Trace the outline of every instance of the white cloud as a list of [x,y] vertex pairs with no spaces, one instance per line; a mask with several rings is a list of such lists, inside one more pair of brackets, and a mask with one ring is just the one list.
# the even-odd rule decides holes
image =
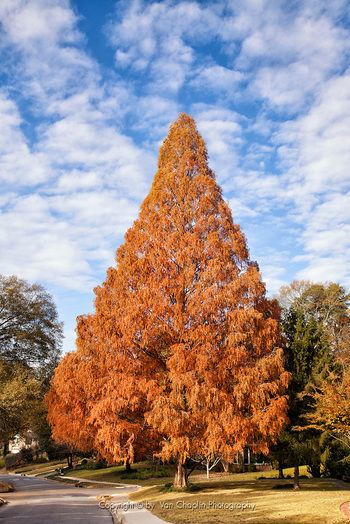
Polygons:
[[191,85],[201,90],[205,90],[223,92],[234,97],[238,84],[244,80],[245,76],[242,72],[230,69],[217,64],[201,67],[198,71],[195,71],[193,80],[191,81]]
[[241,200],[237,198],[230,198],[229,200],[229,204],[231,208],[233,214],[233,218],[235,222],[240,223],[241,219],[244,217],[253,217],[257,216],[257,211],[254,210],[248,207],[247,205],[243,204]]
[[130,3],[124,3],[124,8],[118,14],[117,19],[109,24],[107,30],[111,42],[115,49],[116,68],[130,68],[139,73],[149,74],[153,81],[146,86],[153,92],[171,92],[175,93],[184,85],[186,78],[190,75],[195,56],[194,49],[190,43],[203,40],[208,40],[211,30],[215,31],[219,21],[215,7],[211,6],[207,7],[197,2],[188,2],[184,1],[176,2],[167,1],[149,3],[135,0]]
[[6,68],[6,74],[10,74],[10,80],[20,92],[21,96],[32,98],[35,103],[40,105],[40,115],[45,111],[49,111],[52,100],[63,99],[81,90],[82,85],[98,81],[98,69],[95,64],[82,48],[83,40],[82,34],[77,30],[77,19],[67,0],[13,0],[2,2],[0,8],[1,34],[1,47],[10,62]]
[[9,274],[17,274],[30,280],[38,279],[57,284],[73,289],[78,289],[92,281],[88,265],[83,252],[79,249],[78,242],[73,240],[74,233],[67,222],[55,219],[50,213],[48,202],[38,195],[30,195],[25,197],[14,198],[4,214],[0,214],[0,249],[3,254],[2,259],[2,273]]
[[3,254],[1,271],[6,274],[15,273],[30,280],[42,280],[69,289],[89,291],[96,285],[95,263],[101,272],[113,263],[115,243],[120,239],[136,217],[138,205],[118,196],[116,192],[102,190],[98,192],[83,192],[48,197],[40,195],[17,196],[7,200],[6,212],[0,214],[0,250]]
[[313,280],[334,280],[350,283],[349,260],[350,255],[349,202],[350,179],[349,175],[350,155],[350,75],[346,73],[326,82],[310,111],[299,118],[282,125],[280,134],[276,136],[276,141],[282,144],[279,151],[282,168],[286,169],[283,181],[287,197],[294,201],[295,217],[303,227],[304,231],[300,239],[303,245],[305,256],[302,260],[307,266],[298,273],[303,278],[309,278]]
[[[281,266],[274,263],[274,258],[273,256],[267,260],[260,259],[260,267],[262,274],[262,278],[266,285],[267,290],[269,295],[272,296],[276,295],[281,286],[285,285],[289,282],[286,279],[286,272],[285,265]],[[285,263],[285,259],[283,262]]]
[[[74,27],[77,18],[69,7],[69,2],[65,0],[59,2],[55,0],[37,0],[29,2],[28,0],[2,0],[0,8],[0,14],[4,28],[11,41],[26,48],[29,43],[46,41],[48,45],[63,40],[70,42],[75,41],[81,37]],[[72,29],[67,33],[67,27]]]
[[22,120],[16,104],[3,93],[0,90],[0,181],[5,185],[29,186],[36,185],[45,181],[51,176],[51,170],[46,157],[43,153],[31,149],[21,129]]
[[300,110],[306,103],[311,101],[314,93],[331,74],[341,69],[346,62],[350,47],[347,31],[338,24],[338,12],[324,14],[322,9],[314,9],[306,4],[296,4],[287,9],[283,2],[276,4],[261,2],[254,4],[255,11],[239,6],[237,16],[246,18],[250,16],[250,26],[246,31],[236,65],[240,67],[253,69],[252,80],[248,92],[266,99],[271,106],[280,109],[286,109],[294,112]]
[[[74,170],[74,177],[78,185],[82,185],[78,175],[80,170],[83,183],[91,184],[94,180],[97,184],[120,190],[122,194],[141,197],[146,192],[146,178],[150,173],[153,162],[152,155],[135,146],[131,139],[121,134],[115,129],[103,122],[99,122],[83,120],[76,114],[57,121],[46,129],[42,136],[40,147],[50,158],[53,165],[63,170],[70,168]],[[67,175],[64,175],[65,184],[59,182],[61,189],[67,184]]]
[[205,104],[194,104],[192,110],[197,122],[198,128],[202,134],[206,142],[209,154],[209,162],[215,172],[220,184],[226,185],[231,187],[234,182],[234,175],[237,171],[239,148],[242,142],[241,133],[241,126],[243,118],[233,111],[227,109]]
[[[70,289],[91,290],[96,281],[96,272],[112,263],[117,242],[136,216],[137,204],[144,195],[155,160],[154,155],[135,145],[131,138],[123,134],[119,126],[131,98],[122,82],[114,85],[102,81],[97,65],[84,50],[83,38],[77,27],[77,18],[67,0],[20,0],[0,4],[0,14],[2,25],[0,31],[2,49],[11,50],[9,66],[11,79],[21,91],[21,104],[27,115],[40,117],[39,124],[31,129],[30,140],[22,131],[23,117],[12,97],[15,93],[0,93],[0,176],[9,186],[9,190],[1,202],[1,229],[2,273],[16,273],[31,280],[39,280]],[[35,193],[25,193],[25,188],[31,184],[35,185]]]
[[320,193],[331,191],[333,187],[337,190],[345,188],[349,183],[348,165],[350,164],[350,73],[345,75],[333,78],[326,83],[311,110],[305,115],[296,120],[288,122],[281,126],[281,131],[275,139],[285,146],[281,151],[281,156],[284,167],[289,168],[289,176],[292,183],[299,186],[294,189],[295,193],[304,191],[308,193]]
[[300,259],[307,265],[299,272],[300,278],[307,278],[318,281],[327,280],[332,280],[343,283],[350,286],[350,275],[348,262],[350,258],[350,191],[345,194],[337,193],[330,194],[325,200],[317,205],[306,219],[305,229],[301,237],[304,247],[304,256]]

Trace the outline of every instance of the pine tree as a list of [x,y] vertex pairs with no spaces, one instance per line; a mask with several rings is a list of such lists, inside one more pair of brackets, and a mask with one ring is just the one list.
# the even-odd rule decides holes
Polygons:
[[106,281],[96,291],[93,335],[99,379],[91,379],[89,387],[91,402],[90,417],[96,430],[95,445],[100,454],[110,459],[131,461],[134,453],[149,451],[160,454],[163,460],[176,459],[177,467],[174,485],[178,487],[188,486],[188,459],[197,455],[205,457],[220,455],[227,460],[248,444],[253,451],[267,452],[286,420],[286,398],[284,394],[289,375],[284,371],[279,330],[279,308],[275,302],[267,300],[257,264],[250,261],[244,235],[232,219],[231,212],[208,165],[206,146],[191,117],[182,114],[172,126],[160,150],[158,168],[149,194],[143,203],[138,218],[126,234],[124,244],[117,250],[117,266],[108,270]]

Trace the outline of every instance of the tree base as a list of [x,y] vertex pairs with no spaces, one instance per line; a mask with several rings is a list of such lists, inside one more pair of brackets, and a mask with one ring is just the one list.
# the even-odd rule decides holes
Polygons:
[[188,488],[188,479],[186,467],[185,465],[179,462],[177,465],[177,469],[175,475],[173,486],[176,489],[181,489]]

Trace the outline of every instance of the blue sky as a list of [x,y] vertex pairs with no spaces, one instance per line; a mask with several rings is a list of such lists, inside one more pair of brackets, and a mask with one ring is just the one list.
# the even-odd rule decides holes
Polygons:
[[247,237],[252,258],[258,261],[270,295],[295,278],[319,281],[334,280],[350,286],[350,73],[349,2],[340,0],[278,1],[257,0],[179,1],[1,0],[0,5],[0,228],[1,274],[13,274],[42,283],[54,294],[66,332],[65,350],[73,349],[75,316],[92,310],[94,286],[103,281],[107,266],[113,264],[115,251],[135,218],[155,172],[158,148],[170,124],[182,110],[192,114],[207,143],[210,161],[232,210],[235,221],[240,223]]

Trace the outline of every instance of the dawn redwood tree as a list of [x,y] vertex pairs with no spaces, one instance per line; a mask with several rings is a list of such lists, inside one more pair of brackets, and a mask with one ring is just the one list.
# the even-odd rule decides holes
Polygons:
[[[77,322],[77,351],[66,354],[57,367],[50,390],[46,397],[46,402],[48,410],[48,420],[50,424],[54,441],[68,446],[71,450],[90,451],[96,451],[99,457],[111,462],[123,460],[128,471],[134,458],[134,448],[135,442],[140,453],[144,450],[143,440],[147,437],[147,442],[154,447],[154,443],[152,439],[153,432],[139,434],[142,428],[139,419],[137,424],[129,422],[132,410],[131,403],[125,416],[120,410],[123,399],[118,382],[110,381],[115,376],[113,368],[109,371],[104,354],[99,348],[94,326],[96,319],[95,315],[79,316]],[[109,377],[108,388],[104,387]]]
[[94,322],[94,335],[98,343],[98,358],[104,379],[100,382],[91,413],[97,433],[95,443],[99,451],[120,460],[126,446],[132,442],[136,450],[138,442],[148,445],[165,460],[176,459],[177,469],[174,484],[179,487],[187,486],[187,463],[191,456],[221,455],[228,458],[248,444],[253,451],[266,452],[285,422],[287,405],[285,391],[289,375],[284,371],[279,330],[279,308],[275,302],[267,300],[257,264],[250,261],[244,235],[232,219],[231,212],[208,165],[206,147],[191,117],[182,114],[172,126],[160,150],[158,168],[149,194],[143,203],[138,218],[126,234],[124,244],[117,250],[117,266],[109,269],[105,283],[96,290]]
[[[91,325],[93,320],[92,316],[81,317],[77,318],[77,351],[65,355],[57,367],[52,381],[51,388],[45,398],[48,409],[48,420],[52,429],[52,437],[56,442],[65,444],[71,449],[77,449],[83,451],[90,451],[94,449],[95,430],[89,419],[91,403],[93,398],[89,387],[96,377],[96,355],[91,340],[92,336]],[[85,344],[80,344],[83,339]]]

